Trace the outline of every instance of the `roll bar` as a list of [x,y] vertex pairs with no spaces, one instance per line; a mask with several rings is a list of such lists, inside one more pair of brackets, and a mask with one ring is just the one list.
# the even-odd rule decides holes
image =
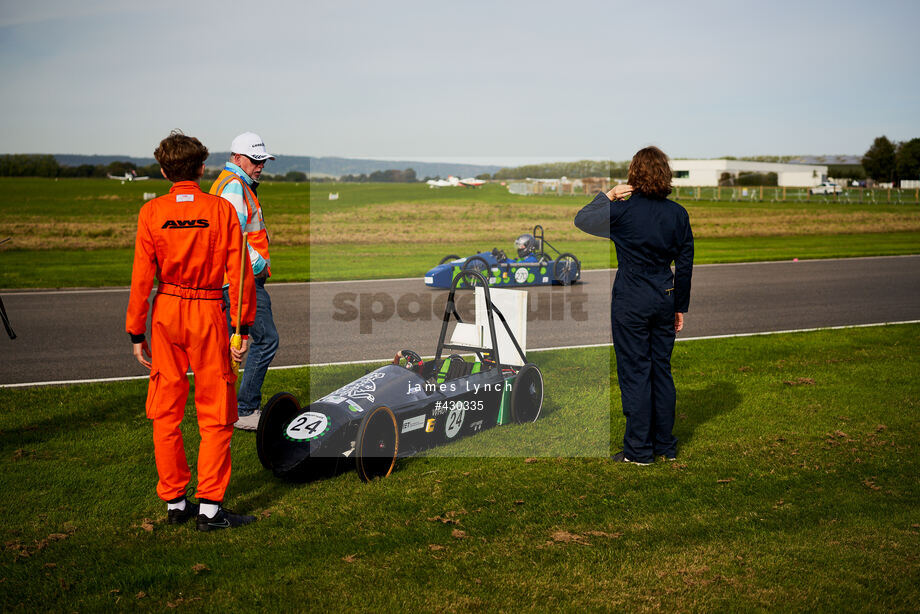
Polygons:
[[[521,358],[526,365],[527,359],[511,329],[505,317],[497,307],[492,303],[488,284],[484,276],[479,271],[468,271],[457,275],[453,280],[445,308],[435,358],[435,365],[440,361],[444,349],[467,351],[475,352],[482,360],[482,350],[487,350],[491,352],[495,362],[499,367],[504,366],[500,359],[493,313],[497,314]],[[452,315],[458,323],[464,323],[457,310],[454,299],[458,284],[464,276],[475,276],[482,284],[491,339],[491,348],[476,347],[449,343],[445,343],[448,325]]]

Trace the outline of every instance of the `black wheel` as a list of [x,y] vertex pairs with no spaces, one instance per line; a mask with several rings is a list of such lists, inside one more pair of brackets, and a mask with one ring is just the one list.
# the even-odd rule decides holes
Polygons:
[[359,427],[355,444],[356,463],[357,471],[362,481],[367,482],[375,478],[382,478],[388,476],[392,471],[395,465],[398,450],[399,436],[395,415],[389,407],[379,406],[364,416]]
[[440,265],[456,260],[460,258],[458,255],[448,255],[441,259],[441,261],[439,262],[439,266]]
[[[318,452],[317,445],[313,438],[292,436],[291,433],[310,434],[310,428],[317,428],[324,423],[330,427],[328,416],[310,412],[310,407],[303,409],[294,394],[283,392],[275,395],[268,402],[262,412],[256,434],[257,454],[262,465],[273,472],[276,477],[292,481],[306,481],[334,476],[340,469],[340,458],[338,453],[330,456],[330,452]],[[341,449],[346,443],[337,440],[330,448]]]
[[515,378],[512,388],[511,399],[511,418],[518,423],[527,423],[534,422],[539,418],[542,407],[544,394],[542,373],[536,365],[529,363],[524,365]]
[[303,412],[298,400],[292,393],[281,392],[274,395],[267,403],[262,412],[257,429],[256,442],[258,457],[264,468],[275,471],[278,451],[278,442],[283,440],[283,434],[287,426],[294,417]]
[[[463,265],[462,271],[465,273],[469,271],[480,272],[487,281],[491,275],[490,266],[486,260],[479,256],[473,256],[466,260]],[[470,275],[464,275],[463,281],[468,286],[473,286],[478,280],[474,277]]]
[[580,271],[580,263],[574,255],[568,253],[564,253],[559,256],[554,265],[554,277],[557,282],[566,285],[570,285],[578,280]]

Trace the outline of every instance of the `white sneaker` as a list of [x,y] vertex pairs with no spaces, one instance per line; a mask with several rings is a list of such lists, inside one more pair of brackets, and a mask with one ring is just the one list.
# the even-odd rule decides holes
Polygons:
[[234,425],[236,429],[248,431],[256,431],[262,414],[261,410],[255,410],[253,413],[247,416],[239,416],[237,421]]
[[648,466],[652,464],[652,462],[648,462],[636,461],[630,459],[626,457],[624,452],[620,451],[611,457],[611,460],[615,462],[621,462],[634,464],[642,466]]

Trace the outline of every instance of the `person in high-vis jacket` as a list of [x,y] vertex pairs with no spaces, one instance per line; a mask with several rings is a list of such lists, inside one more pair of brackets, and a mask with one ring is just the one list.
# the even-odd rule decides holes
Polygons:
[[629,166],[627,184],[616,186],[605,194],[601,192],[576,215],[575,225],[587,233],[612,240],[616,248],[618,267],[612,290],[611,319],[618,378],[626,427],[622,449],[612,460],[647,465],[658,455],[670,460],[676,459],[677,441],[672,432],[675,418],[676,393],[670,364],[676,333],[683,329],[684,315],[689,306],[694,247],[688,213],[681,205],[666,198],[670,193],[672,172],[666,155],[657,147],[647,147],[636,153]]
[[[237,218],[233,207],[223,199],[204,193],[198,185],[209,151],[195,138],[174,132],[160,143],[154,154],[164,176],[173,183],[168,194],[149,201],[141,209],[138,219],[131,287],[126,323],[136,359],[150,371],[145,413],[152,420],[155,457],[158,474],[157,495],[167,502],[167,521],[178,525],[197,515],[197,528],[203,531],[240,526],[253,521],[255,517],[237,514],[221,506],[231,475],[230,443],[237,412],[231,357],[239,363],[249,343],[246,336],[255,316],[255,293],[252,275],[244,275],[240,324],[243,341],[241,349],[231,347],[222,306],[222,283],[228,277],[232,296],[231,314],[235,325],[241,276],[240,262],[249,267]],[[196,413],[201,439],[198,457],[197,505],[187,500],[186,491],[191,477],[180,429],[189,392],[188,367],[194,372]],[[145,338],[149,297],[155,276],[158,282],[151,318],[150,345]]]
[[[236,137],[231,143],[231,158],[210,188],[210,193],[221,196],[232,204],[236,210],[241,230],[246,236],[251,264],[251,275],[255,278],[257,303],[255,321],[250,330],[250,345],[237,396],[239,417],[235,428],[253,431],[257,429],[261,413],[261,390],[267,370],[273,359],[278,348],[279,338],[273,318],[271,300],[264,285],[271,274],[271,262],[269,252],[269,239],[257,193],[260,177],[267,161],[275,159],[273,155],[269,154],[261,137],[251,132],[246,132]],[[229,307],[229,294],[225,283],[224,290],[224,306]],[[228,326],[232,326],[228,317]]]

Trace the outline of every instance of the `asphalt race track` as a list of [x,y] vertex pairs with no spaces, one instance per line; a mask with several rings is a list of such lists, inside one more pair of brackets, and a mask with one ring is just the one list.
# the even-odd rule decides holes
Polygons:
[[[681,338],[920,320],[920,256],[888,257],[696,266],[694,273],[691,306]],[[426,288],[420,278],[346,282],[269,284],[281,345],[272,367],[389,358],[399,349],[413,349],[423,356],[434,354],[447,292]],[[0,385],[138,376],[147,373],[133,358],[124,325],[128,288],[46,291],[11,291],[0,293],[17,337],[11,341],[0,331]],[[531,349],[610,343],[610,289],[615,271],[584,271],[583,282],[572,287],[530,287],[527,347]],[[461,315],[472,318],[472,292],[461,292]]]

